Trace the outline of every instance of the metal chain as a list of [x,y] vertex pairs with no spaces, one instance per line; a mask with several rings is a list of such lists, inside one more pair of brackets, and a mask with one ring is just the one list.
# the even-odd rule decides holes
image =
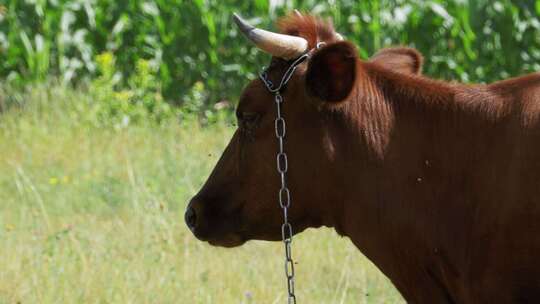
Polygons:
[[304,54],[293,62],[284,74],[279,85],[275,89],[272,83],[268,78],[265,70],[260,76],[261,79],[269,91],[274,94],[274,98],[276,105],[275,133],[278,141],[278,152],[276,157],[277,169],[280,176],[281,184],[278,194],[279,204],[283,212],[283,223],[281,227],[282,240],[284,245],[285,253],[285,272],[288,296],[288,304],[296,304],[296,299],[294,287],[294,280],[295,272],[291,246],[293,235],[292,225],[289,221],[288,215],[288,211],[291,205],[291,199],[290,192],[287,186],[286,180],[286,176],[288,169],[288,160],[284,148],[284,143],[286,132],[286,127],[285,120],[282,114],[282,109],[283,99],[281,92],[292,76],[298,65],[308,58],[309,54]]

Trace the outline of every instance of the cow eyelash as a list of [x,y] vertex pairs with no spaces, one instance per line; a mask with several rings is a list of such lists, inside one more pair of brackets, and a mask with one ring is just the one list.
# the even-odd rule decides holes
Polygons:
[[259,120],[260,116],[258,113],[250,112],[242,112],[238,113],[237,118],[241,127],[244,127],[249,128],[255,126]]
[[256,113],[239,113],[237,116],[241,137],[251,142],[254,138],[254,133],[258,125],[260,119],[260,115]]

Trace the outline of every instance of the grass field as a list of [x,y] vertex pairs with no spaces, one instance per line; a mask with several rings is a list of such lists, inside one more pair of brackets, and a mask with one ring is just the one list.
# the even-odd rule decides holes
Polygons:
[[[53,86],[31,89],[22,96],[25,106],[11,109],[0,116],[0,304],[23,303],[285,303],[284,290],[282,248],[279,243],[251,242],[240,248],[232,249],[215,248],[195,240],[183,223],[182,216],[186,201],[196,192],[228,141],[233,128],[223,123],[202,128],[196,123],[142,124],[119,129],[93,127],[83,122],[89,100],[87,94]],[[293,248],[297,266],[297,294],[299,303],[404,303],[389,281],[345,238],[340,238],[330,229],[308,230],[295,239]]]

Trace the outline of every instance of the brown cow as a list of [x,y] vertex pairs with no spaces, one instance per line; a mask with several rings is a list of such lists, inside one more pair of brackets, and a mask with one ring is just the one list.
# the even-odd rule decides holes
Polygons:
[[[414,50],[403,48],[384,50],[369,61],[359,59],[354,44],[341,40],[330,25],[315,18],[296,14],[278,22],[283,36],[252,28],[240,21],[242,31],[261,48],[274,55],[269,68],[269,76],[276,84],[293,58],[311,49],[311,57],[297,69],[285,90],[283,110],[287,123],[286,148],[289,158],[288,182],[293,198],[290,214],[295,234],[309,227],[328,226],[347,237],[389,277],[409,303],[540,303],[540,136],[540,73],[533,74],[486,85],[469,85],[432,80],[418,74],[422,63],[421,56]],[[274,133],[275,104],[273,98],[260,80],[253,80],[241,95],[237,111],[239,126],[207,182],[189,204],[185,219],[195,236],[214,245],[233,247],[252,239],[279,240],[282,215],[276,197],[280,182],[275,166],[277,143]],[[320,49],[316,49],[317,42],[326,42]]]

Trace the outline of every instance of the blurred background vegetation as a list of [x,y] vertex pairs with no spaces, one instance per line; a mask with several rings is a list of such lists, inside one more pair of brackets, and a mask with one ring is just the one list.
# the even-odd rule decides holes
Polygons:
[[[115,103],[108,112],[128,111],[128,116],[138,117],[136,112],[149,112],[159,120],[171,111],[162,101],[171,106],[185,105],[191,111],[211,115],[215,104],[223,100],[234,101],[244,84],[259,71],[268,60],[268,56],[257,51],[241,37],[231,22],[231,12],[239,12],[255,25],[271,29],[276,18],[295,8],[305,12],[333,19],[338,30],[348,39],[353,41],[359,46],[362,57],[366,58],[382,47],[401,44],[416,47],[427,57],[425,73],[433,77],[474,82],[487,82],[533,71],[540,71],[540,0],[436,0],[328,1],[312,0],[274,1],[136,0],[0,0],[0,77],[5,84],[18,87],[54,79],[63,84],[108,84],[110,90],[120,93],[106,103]],[[160,100],[160,105],[153,105],[153,100]]]

